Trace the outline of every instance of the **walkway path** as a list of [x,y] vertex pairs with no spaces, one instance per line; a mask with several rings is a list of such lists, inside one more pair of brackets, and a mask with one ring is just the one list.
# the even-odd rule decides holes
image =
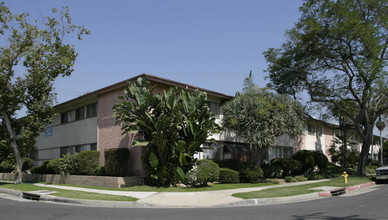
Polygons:
[[[232,204],[244,204],[248,201],[239,198],[233,197],[232,194],[243,192],[248,192],[280,187],[300,185],[326,181],[328,180],[317,180],[315,181],[309,181],[285,184],[267,186],[261,187],[243,188],[227,190],[208,191],[198,192],[142,192],[124,191],[102,190],[93,189],[77,187],[61,186],[57,185],[35,184],[33,185],[45,187],[88,192],[134,197],[139,199],[136,203],[147,206],[170,207],[203,207],[226,206]],[[283,202],[291,202],[295,200],[295,197],[287,197],[289,198],[265,199],[255,200],[263,203],[267,203],[270,201],[278,200]],[[314,198],[319,198],[318,193],[313,193],[313,195],[308,194],[306,195],[298,196],[298,199],[303,201]]]

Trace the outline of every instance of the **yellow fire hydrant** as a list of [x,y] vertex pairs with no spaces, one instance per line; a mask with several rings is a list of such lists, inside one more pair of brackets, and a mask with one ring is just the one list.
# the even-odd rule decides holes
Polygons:
[[347,184],[347,182],[348,174],[345,172],[343,172],[342,176],[345,184]]

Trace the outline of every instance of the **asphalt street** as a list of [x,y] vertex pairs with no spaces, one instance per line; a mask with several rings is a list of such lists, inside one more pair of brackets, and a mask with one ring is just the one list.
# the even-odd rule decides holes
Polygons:
[[0,219],[5,219],[9,220],[18,219],[37,219],[41,220],[56,219],[80,219],[84,220],[113,219],[156,219],[160,220],[167,219],[220,219],[224,220],[231,219],[293,219],[301,220],[308,219],[349,219],[353,220],[364,219],[388,219],[388,185],[384,184],[362,190],[337,197],[332,197],[306,202],[302,202],[289,204],[260,206],[225,208],[196,208],[186,209],[180,208],[176,209],[168,208],[164,209],[148,208],[95,208],[83,206],[67,205],[43,202],[29,201],[5,195],[0,195]]

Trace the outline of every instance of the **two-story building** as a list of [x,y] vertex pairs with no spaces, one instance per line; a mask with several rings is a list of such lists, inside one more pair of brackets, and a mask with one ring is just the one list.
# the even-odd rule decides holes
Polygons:
[[[228,95],[159,77],[147,74],[142,74],[121,82],[108,86],[55,106],[54,108],[57,113],[53,121],[37,139],[37,151],[34,156],[36,166],[44,161],[60,157],[67,153],[75,153],[87,150],[96,150],[101,152],[100,165],[104,165],[104,150],[111,148],[130,148],[130,171],[132,175],[146,176],[141,158],[145,153],[145,148],[141,146],[131,146],[134,138],[133,134],[122,135],[120,126],[116,125],[112,109],[114,105],[120,101],[118,97],[124,94],[124,90],[128,85],[128,81],[133,81],[140,77],[147,77],[152,86],[156,86],[155,92],[159,93],[172,87],[176,87],[192,91],[196,89],[206,92],[208,97],[208,106],[217,118],[216,122],[221,124],[222,114],[221,104],[234,98]],[[291,156],[297,151],[302,149],[322,151],[328,156],[328,150],[334,138],[336,126],[325,122],[309,118],[305,121],[306,133],[300,137],[291,138],[286,135],[279,137],[275,145],[265,150],[264,159],[268,161],[274,158]],[[223,131],[208,138],[217,140],[203,145],[204,150],[195,156],[200,159],[222,159],[237,158],[245,162],[250,157],[250,146],[237,138],[232,132]]]

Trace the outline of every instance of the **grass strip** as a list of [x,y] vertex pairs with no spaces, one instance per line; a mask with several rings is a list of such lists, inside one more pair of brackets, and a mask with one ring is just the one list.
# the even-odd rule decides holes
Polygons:
[[240,193],[233,194],[233,196],[244,199],[267,198],[281,197],[285,197],[298,195],[309,194],[307,193],[318,192],[315,190],[309,190],[312,188],[327,186],[336,187],[347,187],[361,184],[372,181],[367,177],[352,177],[348,179],[348,184],[343,183],[343,178],[333,179],[328,181],[310,184],[301,185],[297,186],[288,186],[276,188],[272,188],[259,191]]
[[[206,187],[184,187],[180,186],[174,187],[166,187],[148,186],[146,185],[129,187],[119,188],[92,187],[90,186],[83,186],[68,184],[51,184],[53,185],[57,185],[77,187],[83,188],[94,189],[104,190],[119,191],[124,191],[147,192],[195,192],[208,191],[225,190],[243,188],[261,187],[265,186],[274,185],[273,183],[236,183],[234,184],[212,184]],[[46,183],[41,183],[44,184],[48,184]]]
[[[120,196],[104,194],[78,191],[68,190],[59,189],[55,189],[56,193],[50,194],[50,195],[64,198],[81,199],[93,200],[114,201],[123,201],[134,202],[138,200],[139,199],[131,197],[125,196]],[[29,191],[48,190],[52,190],[52,188],[46,187],[34,186],[36,185],[25,183],[21,184],[5,183],[0,183],[0,188],[10,189],[24,192]]]

